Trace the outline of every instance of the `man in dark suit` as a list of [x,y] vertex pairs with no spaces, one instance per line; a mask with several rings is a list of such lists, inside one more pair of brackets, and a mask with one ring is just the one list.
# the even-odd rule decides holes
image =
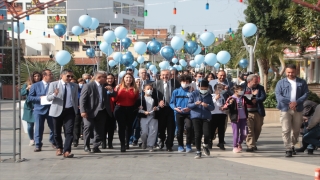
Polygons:
[[[170,103],[171,95],[174,89],[179,88],[180,88],[180,84],[178,81],[174,81],[174,79],[170,79],[170,71],[168,70],[162,70],[160,76],[161,80],[153,82],[153,87],[154,91],[153,92],[157,98],[160,107],[158,123],[158,132],[160,140],[161,140],[159,145],[161,150],[164,146],[164,142],[166,145],[167,151],[171,152],[172,150],[173,143],[174,139],[175,127],[174,112],[170,107]],[[167,138],[165,133],[166,132],[167,129]]]
[[105,88],[110,92],[114,92],[111,86],[103,87],[106,82],[106,73],[103,71],[97,71],[94,77],[96,79],[89,83],[84,85],[81,92],[79,104],[80,106],[80,113],[83,118],[84,124],[83,134],[84,140],[85,152],[91,152],[90,145],[90,135],[94,129],[94,137],[93,148],[92,152],[99,153],[101,152],[99,148],[101,141],[103,141],[106,135],[104,128],[105,126],[107,114],[106,106],[111,102],[107,101]]
[[53,136],[53,124],[52,119],[49,115],[49,112],[50,104],[45,105],[41,105],[41,100],[42,98],[46,98],[46,94],[47,94],[50,82],[52,81],[53,75],[49,69],[46,69],[42,71],[42,75],[43,77],[42,81],[36,83],[32,85],[29,93],[28,100],[34,104],[34,108],[35,130],[34,138],[35,142],[35,147],[34,152],[40,152],[43,144],[42,143],[43,134],[44,128],[44,123],[47,118],[47,122],[50,129],[50,133],[49,140],[52,145],[53,148],[57,148],[55,146],[55,142]]
[[[48,101],[52,101],[52,104],[50,108],[49,115],[52,117],[54,126],[54,137],[56,144],[57,149],[55,154],[58,156],[62,155],[66,158],[71,158],[74,156],[71,152],[71,147],[73,139],[73,131],[74,127],[75,115],[78,110],[78,85],[74,83],[70,82],[73,77],[73,71],[66,69],[61,72],[61,80],[50,83],[47,98]],[[61,131],[62,125],[64,128],[65,140],[64,147],[63,142],[61,135]]]

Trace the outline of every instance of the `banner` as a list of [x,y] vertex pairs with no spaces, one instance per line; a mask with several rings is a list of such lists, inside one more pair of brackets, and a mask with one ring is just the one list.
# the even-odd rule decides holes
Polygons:
[[60,14],[58,15],[62,14],[66,14],[66,2],[62,2],[60,3],[48,8],[47,10],[47,14]]
[[66,26],[67,26],[67,16],[60,16],[60,19],[57,23],[56,20],[56,16],[47,16],[47,28],[51,29],[57,24],[62,24]]
[[[37,7],[35,4],[31,3],[26,3],[26,10],[27,10]],[[45,14],[45,11],[43,10],[41,10],[39,11],[35,13],[34,14],[31,10],[31,14],[37,15],[38,14]],[[36,11],[40,9],[38,8],[37,8],[32,11]],[[39,3],[42,4],[44,3]]]

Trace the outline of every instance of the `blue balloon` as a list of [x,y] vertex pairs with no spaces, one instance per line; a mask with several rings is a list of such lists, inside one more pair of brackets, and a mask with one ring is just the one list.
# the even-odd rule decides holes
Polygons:
[[171,40],[171,45],[174,50],[180,50],[183,46],[184,42],[182,38],[177,36],[174,36]]
[[219,70],[220,66],[219,62],[218,64],[217,62],[214,66],[215,69],[218,70]]
[[240,67],[245,68],[249,65],[249,63],[247,59],[241,59],[239,62]]
[[204,61],[204,56],[202,55],[196,55],[194,59],[195,62],[197,62],[195,63],[199,65],[203,63]]
[[99,46],[99,47],[101,51],[109,56],[113,53],[113,49],[112,48],[108,43],[104,42],[102,42]]
[[193,41],[189,41],[185,44],[184,49],[185,49],[187,53],[191,55],[195,53],[198,47],[197,43]]
[[154,39],[148,43],[147,46],[148,51],[152,53],[152,54],[156,54],[160,51],[161,47],[161,44],[157,41]]
[[94,30],[99,26],[99,22],[98,19],[94,18],[91,18],[92,22],[89,28],[91,29],[89,30]]
[[145,53],[147,51],[147,47],[146,43],[142,42],[136,42],[134,45],[134,50],[135,50],[137,54],[141,55]]
[[171,70],[175,70],[177,69],[171,66],[170,65],[168,69],[171,71]]
[[109,44],[111,44],[116,38],[115,34],[114,33],[114,32],[109,30],[109,31],[104,32],[103,37],[105,41]]
[[175,54],[174,53],[174,49],[172,47],[168,46],[164,46],[160,51],[161,56],[167,60],[168,61],[169,61],[173,58]]
[[214,34],[211,32],[205,32],[201,34],[199,38],[200,42],[205,46],[207,46],[205,47],[209,46],[214,42],[215,38]]
[[178,61],[178,59],[177,58],[173,58],[172,61],[172,63],[176,64]]
[[220,64],[224,64],[228,63],[231,57],[232,56],[228,53],[230,52],[224,51],[220,51],[219,53],[218,51],[217,58],[218,62],[222,63]]
[[126,53],[122,55],[120,63],[126,66],[129,66],[133,63],[134,59],[134,58],[131,52],[130,51],[126,52]]
[[92,48],[88,48],[86,51],[86,55],[90,58],[96,57],[95,56],[95,50]]
[[118,78],[122,78],[126,73],[126,71],[121,71],[118,76],[120,77]]
[[217,62],[216,54],[212,53],[208,53],[205,57],[205,58],[204,62],[210,66],[214,66]]
[[198,47],[195,53],[192,54],[194,55],[198,55],[201,51],[202,49],[199,44]]
[[135,60],[132,64],[132,66],[136,67],[138,64]]
[[80,19],[78,20],[80,25],[85,28],[90,28],[91,23],[92,25],[92,20],[90,16],[86,15],[82,15],[78,18]]
[[174,67],[178,70],[176,71],[181,71],[182,70],[182,66],[180,65],[174,65],[177,67]]
[[144,57],[143,56],[139,56],[137,59],[138,63],[140,64],[144,63]]
[[132,43],[131,39],[126,37],[126,38],[121,39],[121,46],[125,47],[124,48],[124,49],[128,49],[128,48],[131,44]]
[[25,24],[23,22],[19,22],[19,28],[18,30],[18,26],[17,22],[14,22],[13,28],[14,30],[14,32],[18,33],[22,33],[23,32],[25,28]]
[[149,61],[146,65],[146,69],[149,69],[150,67],[150,65],[152,65]]
[[156,66],[151,64],[149,67],[149,68],[151,71],[156,69]]
[[120,62],[122,57],[122,53],[118,52],[115,52],[113,56],[113,58],[118,64]]
[[170,65],[171,64],[167,61],[163,61],[159,63],[159,67],[164,70],[164,69],[168,69]]
[[70,62],[71,58],[71,54],[67,51],[65,50],[60,50],[55,56],[56,62],[61,66],[63,66]]
[[116,28],[114,32],[116,37],[120,39],[122,39],[126,37],[128,33],[128,30],[122,26],[120,26]]
[[242,33],[245,37],[249,37],[254,35],[257,31],[257,26],[255,24],[251,23],[249,23],[245,24],[242,28]]
[[110,67],[115,67],[113,66],[117,65],[117,62],[113,60],[110,60],[108,64],[109,64]]
[[180,59],[179,62],[179,64],[183,67],[187,66],[187,62],[183,59]]
[[79,36],[82,32],[82,28],[78,26],[73,26],[72,29],[72,33],[77,36]]
[[196,67],[197,64],[196,63],[194,60],[191,60],[189,63],[190,66],[192,67]]

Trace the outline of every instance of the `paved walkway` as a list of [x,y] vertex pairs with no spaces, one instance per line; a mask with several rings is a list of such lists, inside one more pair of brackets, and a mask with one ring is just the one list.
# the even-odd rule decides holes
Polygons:
[[[313,179],[315,168],[320,167],[319,155],[319,151],[315,151],[315,155],[300,154],[292,158],[285,158],[281,134],[281,129],[279,124],[265,124],[257,146],[259,150],[255,153],[248,153],[244,152],[237,154],[232,153],[232,141],[231,126],[228,127],[226,135],[226,151],[219,150],[216,146],[212,149],[210,157],[204,157],[198,160],[194,159],[194,153],[184,153],[160,151],[152,152],[145,151],[138,148],[132,148],[125,153],[120,153],[119,141],[116,136],[113,150],[108,150],[102,149],[102,154],[88,154],[83,151],[83,144],[81,144],[71,152],[76,156],[72,159],[67,159],[55,156],[55,152],[48,143],[48,135],[45,135],[43,151],[38,153],[33,152],[34,147],[29,147],[27,134],[23,134],[22,149],[22,157],[26,159],[23,163],[14,163],[7,157],[2,157],[2,163],[0,163],[0,180],[33,179],[41,180],[60,179],[76,180],[107,179],[211,179],[224,180],[239,179],[256,180],[261,179],[265,180],[276,179],[292,180]],[[11,149],[12,139],[12,133],[8,132],[1,132],[1,151],[4,152]],[[8,113],[2,120],[2,126],[9,124],[10,116],[10,111],[4,111],[1,113]],[[176,139],[174,149],[177,150],[177,142]],[[214,144],[218,144],[216,139]]]

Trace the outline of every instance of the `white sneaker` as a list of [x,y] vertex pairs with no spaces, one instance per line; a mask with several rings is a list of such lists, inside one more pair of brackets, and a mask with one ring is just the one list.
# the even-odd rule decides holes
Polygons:
[[34,145],[34,140],[30,140],[29,145],[30,146],[34,146],[35,144]]
[[152,146],[149,146],[148,148],[149,152],[153,152],[154,151]]

